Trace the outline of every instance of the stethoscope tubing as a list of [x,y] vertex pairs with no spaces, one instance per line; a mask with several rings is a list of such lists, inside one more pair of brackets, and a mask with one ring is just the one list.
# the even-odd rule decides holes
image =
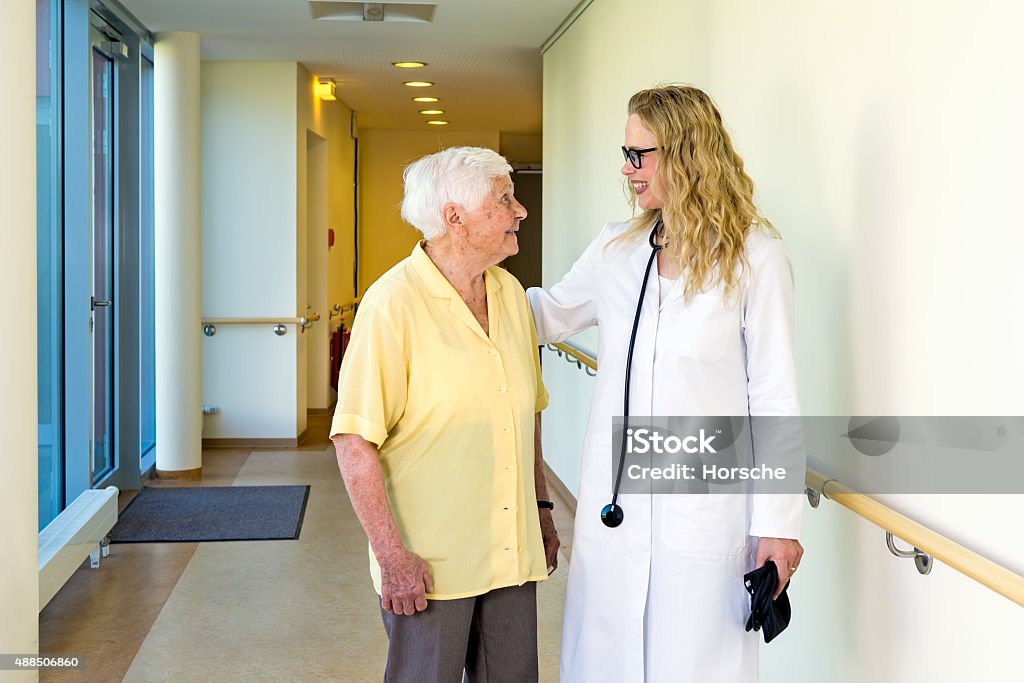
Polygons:
[[649,243],[652,250],[645,269],[636,307],[628,348],[624,384],[623,417],[622,437],[620,443],[620,454],[616,477],[614,482],[611,503],[602,510],[602,521],[608,526],[613,528],[621,523],[623,518],[621,507],[616,506],[624,468],[626,447],[626,432],[629,421],[630,391],[632,364],[636,337],[645,297],[647,286],[654,261],[658,253],[664,246],[657,243],[656,239],[662,226],[660,218],[653,227],[649,237]]

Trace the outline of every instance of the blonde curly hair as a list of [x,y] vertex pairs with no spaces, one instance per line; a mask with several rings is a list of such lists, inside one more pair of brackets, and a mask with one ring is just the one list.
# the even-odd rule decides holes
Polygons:
[[[694,86],[666,85],[636,92],[629,101],[628,114],[635,114],[656,139],[659,153],[656,174],[667,195],[662,209],[648,209],[634,220],[634,225],[622,236],[627,238],[645,236],[661,217],[668,242],[666,254],[677,260],[686,278],[684,294],[687,300],[697,293],[722,285],[727,298],[736,295],[745,269],[749,267],[744,248],[745,238],[752,230],[761,229],[776,238],[781,236],[766,218],[760,215],[753,201],[754,183],[744,171],[744,162],[735,150],[716,106],[708,95]],[[635,211],[637,196],[627,179],[626,185]]]

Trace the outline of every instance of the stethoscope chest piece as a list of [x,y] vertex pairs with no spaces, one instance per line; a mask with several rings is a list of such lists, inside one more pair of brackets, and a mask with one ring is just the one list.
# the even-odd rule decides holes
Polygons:
[[623,521],[624,517],[624,513],[622,508],[614,503],[610,503],[601,510],[601,519],[603,524],[610,528],[618,527]]

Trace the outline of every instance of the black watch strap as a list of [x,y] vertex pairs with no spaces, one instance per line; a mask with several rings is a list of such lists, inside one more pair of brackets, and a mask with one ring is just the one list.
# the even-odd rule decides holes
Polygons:
[[537,505],[539,509],[544,509],[553,510],[555,506],[553,502],[544,500],[538,500]]

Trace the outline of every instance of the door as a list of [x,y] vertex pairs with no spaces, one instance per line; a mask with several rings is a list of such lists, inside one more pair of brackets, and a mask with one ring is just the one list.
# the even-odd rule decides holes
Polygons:
[[91,483],[95,486],[115,472],[117,463],[114,415],[116,303],[114,299],[114,276],[116,183],[117,125],[116,109],[117,65],[113,48],[121,44],[111,39],[117,37],[90,26],[90,184],[91,190],[90,255],[90,340],[91,350],[90,463]]

